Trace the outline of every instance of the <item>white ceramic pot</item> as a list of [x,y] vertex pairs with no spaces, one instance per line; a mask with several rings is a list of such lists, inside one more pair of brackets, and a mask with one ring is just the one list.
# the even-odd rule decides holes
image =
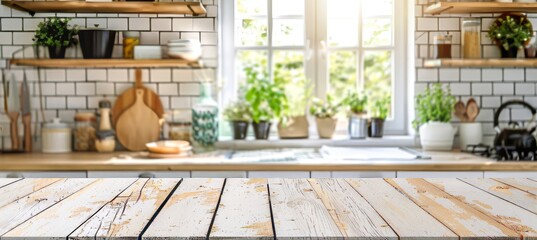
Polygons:
[[477,145],[481,143],[482,143],[483,137],[482,124],[477,122],[473,122],[475,123],[461,123],[459,127],[459,141],[460,145],[459,145],[462,150],[466,149],[468,145]]
[[420,135],[420,141],[423,149],[431,151],[447,151],[452,150],[453,146],[454,137],[457,129],[453,127],[450,123],[434,122],[428,122],[420,127],[419,131]]

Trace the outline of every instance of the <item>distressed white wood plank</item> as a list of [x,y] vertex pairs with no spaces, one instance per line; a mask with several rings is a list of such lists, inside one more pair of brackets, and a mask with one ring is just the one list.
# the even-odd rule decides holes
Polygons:
[[18,178],[0,178],[0,188],[12,183],[17,182],[15,181],[19,181],[22,179]]
[[495,196],[487,193],[457,179],[427,179],[425,180],[433,184],[447,193],[468,204],[474,208],[486,214],[497,221],[525,236],[525,239],[537,239],[537,215]]
[[[141,239],[148,240],[166,239],[169,240],[206,239],[222,190],[225,179],[183,179],[180,185],[143,235]],[[177,217],[179,216],[189,216],[187,217]]]
[[119,195],[111,202],[106,205],[70,235],[68,239],[137,239],[143,230],[162,204],[167,198],[181,179],[143,179],[138,179],[138,180]]
[[95,181],[95,179],[63,179],[47,187],[39,190],[27,196],[0,208],[0,237],[17,226],[40,213],[50,207],[65,199],[91,183]]
[[354,190],[347,182],[342,179],[309,179],[310,184],[332,217],[332,218],[345,238],[358,239],[399,239],[396,234],[375,210],[371,207],[367,201]]
[[227,179],[210,233],[209,238],[214,239],[244,238],[253,239],[273,239],[273,234],[267,183],[267,179]]
[[23,179],[19,181],[15,182],[4,187],[0,188],[0,203],[0,207],[4,206],[16,200],[26,196],[32,193],[48,186],[60,180],[59,178],[51,178],[49,179]]
[[[496,196],[512,203],[520,207],[530,211],[537,214],[537,195],[526,192],[519,189],[500,182],[489,179],[460,179],[463,181],[470,184],[475,187],[480,188],[480,189]],[[535,185],[537,186],[537,182]]]
[[46,210],[3,235],[1,239],[27,239],[30,237],[35,237],[48,240],[65,239],[72,232],[101,208],[129,186],[137,180],[135,179],[98,179],[74,194]]
[[407,195],[413,201],[454,232],[462,239],[474,239],[478,238],[489,239],[511,239],[515,240],[521,238],[518,233],[506,227],[493,219],[446,193],[422,179],[386,179],[386,181],[403,193]]
[[405,196],[403,195],[383,179],[346,179],[347,182],[364,197],[392,228],[402,239],[427,239],[431,238],[440,239],[458,239],[458,236]]
[[513,179],[515,178],[502,178],[500,179],[493,179],[495,180],[519,189],[523,191],[525,191],[534,195],[537,195],[537,182],[531,179],[521,178]]
[[345,236],[341,232],[327,209],[317,195],[309,182],[305,179],[269,179],[270,196],[271,200],[275,231],[277,239],[314,239],[337,238],[342,238]]

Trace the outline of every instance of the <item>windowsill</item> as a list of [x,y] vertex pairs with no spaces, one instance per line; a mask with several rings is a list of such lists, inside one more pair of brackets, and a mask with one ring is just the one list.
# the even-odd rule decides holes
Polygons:
[[340,136],[336,136],[332,139],[321,139],[317,138],[301,139],[280,139],[277,137],[272,137],[268,140],[256,140],[252,137],[250,137],[246,140],[234,140],[229,137],[220,139],[220,141],[215,145],[220,149],[242,149],[240,150],[271,148],[318,148],[324,145],[335,146],[358,147],[407,147],[414,148],[418,146],[418,141],[415,136],[406,135],[398,136],[387,136],[377,139],[373,138],[369,138],[361,140],[349,139],[348,136],[342,135]]

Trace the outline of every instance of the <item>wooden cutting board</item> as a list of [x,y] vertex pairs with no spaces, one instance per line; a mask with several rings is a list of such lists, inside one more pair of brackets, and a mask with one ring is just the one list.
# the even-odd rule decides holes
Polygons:
[[159,118],[157,114],[143,102],[144,93],[144,89],[136,89],[136,99],[134,105],[122,113],[117,122],[116,131],[119,142],[127,149],[131,151],[141,151],[145,149],[145,144],[151,142],[157,141],[159,139],[160,131]]
[[123,112],[130,108],[135,103],[136,97],[136,89],[144,89],[144,96],[143,101],[150,109],[156,113],[159,118],[162,118],[164,114],[164,109],[159,96],[153,91],[143,86],[142,79],[142,73],[141,69],[135,69],[135,83],[134,87],[130,88],[125,91],[117,98],[113,107],[111,110],[112,122],[113,126],[117,128],[117,122]]

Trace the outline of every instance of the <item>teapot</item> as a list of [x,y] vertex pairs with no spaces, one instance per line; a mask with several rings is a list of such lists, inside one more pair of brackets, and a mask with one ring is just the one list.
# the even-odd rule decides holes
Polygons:
[[[512,151],[516,151],[520,155],[524,155],[518,157],[527,157],[530,153],[533,154],[537,149],[537,143],[536,139],[533,135],[533,132],[537,129],[534,123],[536,115],[536,109],[526,102],[519,100],[512,100],[501,105],[494,115],[494,128],[497,133],[494,142],[494,147],[497,152],[501,154],[506,153],[510,155]],[[530,110],[532,114],[532,117],[529,122],[527,127],[524,127],[515,122],[510,122],[508,127],[503,129],[499,127],[499,118],[502,111],[508,107],[514,105],[520,105]]]

